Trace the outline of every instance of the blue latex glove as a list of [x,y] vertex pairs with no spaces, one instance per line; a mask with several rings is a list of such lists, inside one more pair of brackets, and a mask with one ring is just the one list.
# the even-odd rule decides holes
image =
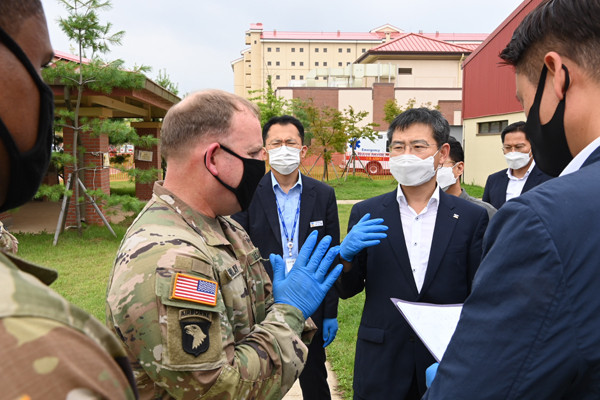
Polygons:
[[323,332],[324,348],[328,346],[335,338],[338,330],[338,322],[336,318],[331,318],[329,319],[323,319],[323,326],[322,328]]
[[340,254],[341,258],[349,262],[353,260],[354,256],[359,253],[363,249],[380,243],[380,239],[386,238],[387,234],[383,232],[389,230],[387,226],[382,224],[383,218],[369,219],[371,214],[367,213],[361,218],[357,224],[353,226],[351,230],[346,236],[340,246]]
[[433,364],[427,368],[426,373],[426,385],[428,389],[431,385],[436,375],[439,364],[440,363],[435,363]]
[[317,246],[318,232],[314,230],[306,240],[300,251],[292,269],[286,277],[285,270],[285,263],[280,255],[271,254],[270,259],[273,269],[273,296],[276,303],[288,304],[298,308],[306,319],[314,313],[323,300],[325,296],[338,277],[342,270],[342,264],[337,265],[332,271],[328,273],[330,266],[339,252],[339,246],[333,247],[327,251],[332,240],[330,236],[325,236]]

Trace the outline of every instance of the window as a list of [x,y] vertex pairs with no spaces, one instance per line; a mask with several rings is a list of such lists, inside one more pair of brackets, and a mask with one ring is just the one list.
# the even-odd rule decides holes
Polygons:
[[347,48],[347,53],[350,53],[351,51],[351,49],[349,48]]
[[303,80],[304,78],[303,74],[302,76],[301,74],[299,77],[300,80]]
[[508,120],[501,120],[499,121],[492,121],[488,122],[478,123],[478,134],[497,134],[501,132],[508,124]]
[[300,61],[302,62],[299,62],[299,66],[304,66],[304,62]]
[[411,75],[412,73],[412,68],[398,68],[398,74],[401,75]]
[[257,42],[258,41],[254,40],[254,44],[257,44]]
[[315,77],[315,80],[319,80],[319,77]]
[[278,61],[276,61],[276,66],[280,66],[280,62]]
[[326,53],[327,53],[327,48],[323,48],[323,52]]
[[323,66],[327,66],[327,62],[323,62]]
[[295,62],[293,60],[291,63],[291,66],[295,66]]
[[342,67],[343,65],[343,63],[342,62],[338,62],[338,67]]
[[299,48],[299,52],[304,52],[304,48]]
[[317,48],[315,48],[315,53],[318,53],[319,51],[319,49]]
[[351,62],[347,62],[346,65],[349,66],[351,65]]
[[342,48],[338,48],[338,53],[342,53],[343,49]]
[[295,48],[291,48],[291,52],[295,52]]
[[276,75],[276,80],[279,80],[280,79],[280,75]]
[[268,47],[267,50],[267,52],[271,52],[271,47]]
[[295,75],[291,75],[291,79],[294,80],[295,80]]
[[272,64],[271,60],[270,62],[269,60],[267,63],[267,66],[271,66]]
[[319,62],[315,62],[315,66],[319,66]]
[[276,48],[276,52],[280,52],[280,48],[278,48],[280,47]]
[[364,47],[362,50],[362,53],[365,53],[366,51],[366,50]]

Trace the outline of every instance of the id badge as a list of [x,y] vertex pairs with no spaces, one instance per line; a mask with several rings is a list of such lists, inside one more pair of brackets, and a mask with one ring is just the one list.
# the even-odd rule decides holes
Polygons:
[[288,273],[289,273],[293,266],[295,262],[295,259],[291,258],[287,258],[289,259],[286,259],[286,277]]

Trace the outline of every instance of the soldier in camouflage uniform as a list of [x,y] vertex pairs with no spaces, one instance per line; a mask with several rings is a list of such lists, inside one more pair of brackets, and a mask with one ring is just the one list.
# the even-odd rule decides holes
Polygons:
[[329,266],[339,251],[334,247],[325,255],[330,239],[320,243],[309,262],[309,257],[316,242],[316,235],[310,236],[290,274],[283,279],[285,266],[281,257],[271,256],[276,272],[272,284],[261,262],[261,256],[243,229],[227,216],[247,207],[258,182],[264,174],[264,152],[260,127],[255,106],[244,99],[221,91],[206,91],[190,95],[170,110],[164,120],[161,142],[162,152],[168,162],[166,180],[155,184],[153,197],[129,229],[121,244],[109,282],[107,297],[107,323],[122,339],[132,362],[141,399],[280,399],[289,389],[302,371],[307,355],[307,347],[302,338],[303,332],[315,334],[315,324],[305,325],[305,320],[317,307],[340,272],[340,265],[325,278]]
[[[0,253],[0,356],[3,366],[0,376],[0,397],[4,399],[79,399],[84,398],[135,399],[135,388],[129,362],[118,340],[102,324],[87,313],[70,304],[46,286],[56,279],[56,272],[32,265],[11,255],[15,246],[8,234],[3,230]],[[53,116],[53,102],[52,93],[39,76],[40,68],[51,60],[53,53],[40,0],[1,0],[0,5],[0,111],[0,212],[19,206],[30,199],[37,190],[49,163]]]

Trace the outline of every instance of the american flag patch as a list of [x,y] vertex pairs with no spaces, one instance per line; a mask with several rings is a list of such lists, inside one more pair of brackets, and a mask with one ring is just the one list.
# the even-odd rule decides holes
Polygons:
[[180,273],[176,274],[171,298],[195,302],[215,306],[217,301],[217,294],[218,284],[217,282],[195,277]]

